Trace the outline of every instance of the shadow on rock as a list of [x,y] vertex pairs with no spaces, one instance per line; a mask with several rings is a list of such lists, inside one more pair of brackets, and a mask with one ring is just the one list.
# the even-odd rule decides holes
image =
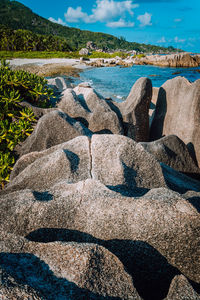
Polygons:
[[66,156],[69,161],[71,170],[71,172],[76,172],[78,170],[79,166],[80,159],[78,155],[73,152],[66,149],[63,149],[64,152]]
[[115,192],[119,193],[123,196],[128,197],[141,197],[145,195],[149,190],[150,189],[144,188],[138,188],[140,187],[132,188],[132,189],[130,188],[126,185],[118,185],[114,186],[108,185],[106,187]]
[[107,188],[120,194],[127,197],[141,197],[146,194],[149,190],[150,189],[139,187],[137,187],[137,184],[135,178],[137,176],[137,172],[131,167],[128,167],[123,161],[122,163],[123,167],[124,179],[125,183],[124,184],[120,184],[115,186],[107,185]]
[[189,177],[186,175],[173,169],[166,165],[162,163],[160,163],[165,181],[169,189],[170,189],[181,194],[183,194],[190,190],[192,190],[198,192],[200,191],[200,183],[199,181]]
[[43,192],[33,191],[33,194],[36,200],[38,201],[47,202],[53,200],[53,195],[51,194],[47,191]]
[[[3,270],[12,277],[14,278],[17,283],[23,285],[27,285],[31,287],[38,292],[40,296],[44,299],[58,300],[81,299],[101,300],[105,299],[114,300],[120,299],[115,297],[104,297],[89,291],[85,289],[80,288],[75,284],[65,279],[56,277],[47,264],[34,255],[27,253],[0,253],[0,265]],[[7,285],[6,278],[2,278],[3,285]]]
[[95,238],[92,235],[74,230],[50,228],[42,228],[27,234],[26,239],[37,242],[43,242],[45,243],[57,241],[67,242],[94,243],[102,246],[106,248],[120,259],[124,266],[126,271],[132,276],[134,286],[142,298],[146,300],[160,300],[166,297],[169,289],[170,284],[174,276],[180,274],[179,270],[169,264],[165,257],[160,254],[156,249],[147,243],[142,241],[122,240],[109,240],[107,241]]
[[191,142],[187,144],[187,147],[190,154],[193,159],[194,163],[195,161],[196,166],[198,166],[198,163],[195,150],[194,146],[192,142]]
[[159,90],[157,103],[156,105],[155,112],[155,116],[152,122],[152,124],[150,130],[150,139],[151,141],[156,140],[162,137],[163,135],[163,130],[164,122],[167,110],[166,92],[164,88],[161,87]]
[[196,209],[200,214],[200,197],[198,197],[194,196],[194,197],[187,198],[187,202],[188,200]]
[[92,112],[89,108],[85,99],[84,95],[83,94],[79,94],[77,98],[76,96],[74,97],[76,101],[80,103],[80,104],[87,112],[91,113]]

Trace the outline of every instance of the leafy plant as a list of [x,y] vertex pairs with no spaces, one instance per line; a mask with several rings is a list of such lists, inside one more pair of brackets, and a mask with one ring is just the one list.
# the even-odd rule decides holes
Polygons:
[[42,106],[48,106],[49,100],[53,93],[53,90],[47,87],[47,81],[43,78],[24,71],[11,71],[4,60],[1,60],[0,75],[0,184],[3,189],[5,183],[9,181],[9,176],[16,159],[15,146],[23,141],[30,135],[33,130],[33,124],[37,121],[33,113],[32,109],[21,106],[20,103],[25,100],[35,105]]

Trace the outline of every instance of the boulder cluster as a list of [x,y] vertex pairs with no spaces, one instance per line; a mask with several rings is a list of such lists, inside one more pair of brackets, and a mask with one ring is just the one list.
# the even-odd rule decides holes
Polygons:
[[[48,109],[32,108],[39,119],[32,133],[25,142],[16,148],[19,158],[14,166],[8,186],[0,194],[0,299],[64,299],[68,300],[82,299],[185,300],[200,300],[200,217],[200,79],[192,84],[180,76],[166,82],[159,90],[152,89],[151,79],[141,78],[134,84],[126,101],[119,103],[105,99],[88,85],[83,83],[74,88],[68,87],[60,77],[49,82],[62,93],[55,107]],[[151,123],[149,114],[151,108]]]
[[198,55],[193,55],[184,52],[184,53],[171,54],[167,55],[150,55],[143,57],[140,58],[136,57],[134,61],[135,64],[144,65],[153,65],[167,67],[198,67],[200,64],[200,56]]
[[[167,67],[198,67],[200,64],[200,55],[192,55],[188,53],[177,53],[179,54],[159,55],[137,55],[127,56],[126,58],[122,58],[118,56],[117,56],[113,58],[106,58],[108,59],[99,58],[93,59],[81,57],[80,60],[81,63],[84,63],[88,66],[97,67],[113,67],[117,66],[124,67],[129,67],[135,65],[153,65]],[[87,48],[83,48],[79,53],[81,55],[88,55],[89,53]],[[196,70],[197,72],[200,70]]]

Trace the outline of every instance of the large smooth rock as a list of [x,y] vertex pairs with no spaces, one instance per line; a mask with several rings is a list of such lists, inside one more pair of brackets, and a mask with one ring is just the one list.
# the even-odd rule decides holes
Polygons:
[[169,135],[158,140],[151,142],[145,143],[141,143],[145,150],[152,154],[158,161],[163,163],[178,171],[195,178],[200,180],[200,169],[198,168],[190,154],[188,149],[184,142],[174,135]]
[[[174,276],[182,273],[195,283],[200,283],[199,238],[199,227],[200,223],[199,214],[195,207],[189,202],[176,193],[164,188],[153,189],[142,196],[128,197],[107,187],[98,181],[92,179],[68,185],[64,180],[45,192],[39,192],[28,190],[13,192],[3,196],[0,200],[0,225],[2,230],[25,236],[33,242],[48,243],[56,241],[87,243],[94,243],[106,248],[116,256],[123,264],[128,273],[132,276],[134,285],[142,298],[161,299],[167,296],[170,284]],[[50,255],[47,261],[55,261]],[[63,252],[57,251],[59,256]],[[49,198],[44,199],[48,194]]]
[[10,180],[10,184],[8,185],[8,189],[21,189],[30,188],[38,190],[50,188],[54,184],[60,181],[65,181],[71,183],[86,179],[91,177],[91,170],[90,172],[91,165],[90,146],[90,142],[88,137],[82,136],[83,137],[78,137],[65,143],[57,145],[46,150],[38,152],[32,152],[28,154],[21,157],[17,162],[14,167]]
[[154,119],[152,123],[150,134],[151,136],[151,140],[159,139],[161,137],[173,134],[177,135],[186,145],[189,145],[190,151],[194,150],[198,164],[200,163],[200,79],[193,83],[190,83],[186,78],[180,77],[176,77],[176,78],[169,80],[164,83],[160,89],[158,97]]
[[49,148],[55,145],[66,142],[78,136],[84,135],[91,136],[91,131],[80,122],[72,118],[68,115],[61,111],[56,110],[46,114],[40,118],[32,134],[23,142],[21,147],[18,150],[18,154],[23,155],[35,151],[41,151]]
[[71,87],[71,84],[66,81],[63,77],[54,77],[56,78],[51,78],[47,80],[49,87],[50,87],[54,89],[56,91],[61,92],[66,89]]
[[123,134],[123,128],[121,123],[117,115],[109,106],[106,101],[89,86],[84,86],[80,85],[73,89],[66,89],[63,93],[60,101],[57,106],[64,112],[73,118],[82,122],[88,128],[95,133],[104,133]]
[[40,152],[32,152],[20,158],[14,167],[9,185],[3,192],[30,188],[40,190],[44,190],[56,183],[64,180],[69,183],[76,182],[90,178],[99,180],[112,189],[122,191],[127,195],[140,195],[145,193],[148,189],[162,187],[168,187],[173,190],[183,193],[189,190],[200,191],[200,182],[192,179],[159,162],[139,144],[129,138],[119,135],[93,135],[91,140],[87,137],[82,136]]
[[98,180],[114,189],[121,188],[125,188],[128,190],[133,190],[135,189],[142,192],[142,188],[147,189],[158,187],[165,187],[166,185],[161,166],[142,146],[131,139],[124,136],[114,135],[111,136],[107,135],[93,135],[91,142],[91,146],[92,166],[91,170],[92,178]]
[[149,140],[149,112],[150,104],[152,96],[152,84],[150,79],[146,78],[139,78],[133,86],[128,97],[125,102],[118,104],[119,109],[120,109],[125,127],[125,135],[133,139],[138,142],[145,142]]
[[[141,299],[134,287],[131,276],[124,270],[124,266],[116,256],[100,245],[89,243],[64,242],[42,243],[31,242],[13,235],[4,233],[0,246],[1,251],[0,256],[0,266],[11,276],[17,281],[21,283],[18,287],[30,287],[31,292],[34,291],[47,299],[80,299],[80,297],[86,299],[110,299],[110,297],[118,297],[118,299],[128,299],[139,300]],[[21,241],[21,247],[17,246]]]

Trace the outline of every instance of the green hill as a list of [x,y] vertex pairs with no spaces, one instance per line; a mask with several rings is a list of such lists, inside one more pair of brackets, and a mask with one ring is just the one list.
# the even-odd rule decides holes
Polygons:
[[119,49],[134,50],[142,52],[169,52],[176,50],[172,47],[167,48],[151,45],[141,44],[133,42],[128,42],[123,38],[118,38],[109,34],[99,33],[83,30],[78,29],[65,26],[54,23],[32,12],[32,10],[20,3],[16,1],[4,0],[0,0],[0,24],[4,25],[12,29],[19,29],[28,30],[38,34],[58,36],[65,38],[68,44],[75,50],[85,47],[88,41],[92,41],[96,44],[98,48]]

